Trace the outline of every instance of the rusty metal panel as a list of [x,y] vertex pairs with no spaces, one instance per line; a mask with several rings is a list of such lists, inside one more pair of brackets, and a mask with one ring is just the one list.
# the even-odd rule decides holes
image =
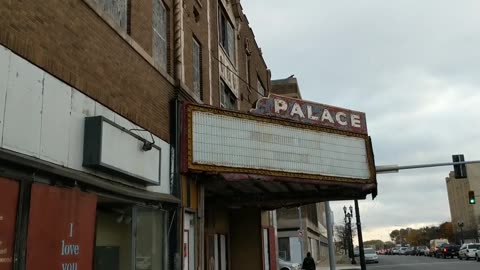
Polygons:
[[214,113],[202,107],[190,111],[191,115],[189,129],[191,137],[189,153],[190,169],[225,171],[233,172],[245,170],[268,175],[276,172],[311,178],[321,175],[349,179],[368,180],[372,178],[371,165],[365,136],[336,133],[325,130],[318,130],[296,125],[290,125],[284,121],[273,121],[263,118],[230,112],[221,113]]
[[17,211],[19,188],[18,182],[0,177],[0,270],[11,270],[13,266],[13,252],[15,237],[15,231]]
[[42,93],[44,73],[43,71],[16,55],[12,54],[11,59],[10,71],[8,81],[6,106],[5,107],[5,117],[3,140],[3,147],[18,152],[39,158],[40,144],[41,117],[42,101]]
[[79,191],[74,189],[67,189],[49,186],[41,184],[33,184],[32,189],[27,241],[27,250],[26,269],[33,270],[58,269],[92,270],[93,258],[95,227],[96,205],[97,200],[96,195]]

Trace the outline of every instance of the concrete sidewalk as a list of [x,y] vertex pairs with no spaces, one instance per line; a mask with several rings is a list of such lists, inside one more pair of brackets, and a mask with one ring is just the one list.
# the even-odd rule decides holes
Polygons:
[[[355,270],[360,269],[362,268],[358,265],[344,264],[337,264],[336,266],[336,270]],[[326,265],[321,265],[316,267],[316,270],[330,270],[330,266],[329,265],[325,266]]]

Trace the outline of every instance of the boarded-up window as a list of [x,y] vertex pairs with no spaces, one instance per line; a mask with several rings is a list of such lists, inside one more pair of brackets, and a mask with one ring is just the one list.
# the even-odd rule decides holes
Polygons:
[[127,29],[127,23],[128,19],[127,12],[127,1],[129,0],[94,0],[96,1],[98,6],[103,10],[103,12],[110,16],[113,21],[122,29],[126,31]]
[[167,12],[165,6],[161,0],[153,0],[153,53],[154,65],[159,68],[166,71],[167,69]]
[[196,39],[193,39],[193,89],[194,93],[202,99],[202,81],[201,64],[202,66],[201,59],[201,47],[199,43],[198,43]]

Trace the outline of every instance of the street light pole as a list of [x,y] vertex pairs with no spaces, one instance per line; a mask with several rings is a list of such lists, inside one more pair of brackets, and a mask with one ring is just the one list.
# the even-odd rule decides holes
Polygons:
[[360,258],[361,270],[366,270],[366,264],[364,251],[363,240],[361,225],[360,217],[358,200],[355,200],[355,208],[357,225],[357,229],[359,245],[359,254]]
[[[345,205],[343,209],[344,210],[345,216],[345,220],[348,226],[348,230],[349,234],[348,234],[349,254],[350,259],[351,257],[351,262],[352,264],[356,264],[354,249],[353,244],[353,234],[351,224],[351,220],[353,216],[353,207],[351,206],[350,205],[348,213]],[[348,219],[348,224],[347,222]]]

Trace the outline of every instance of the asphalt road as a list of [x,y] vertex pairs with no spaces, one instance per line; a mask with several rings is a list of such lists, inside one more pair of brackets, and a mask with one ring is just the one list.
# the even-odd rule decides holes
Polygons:
[[463,260],[461,261],[456,258],[452,259],[439,259],[427,257],[419,256],[403,256],[397,255],[389,256],[379,255],[379,264],[367,264],[367,270],[436,270],[476,270],[480,269],[480,262],[476,262],[475,260],[471,260],[467,261]]

